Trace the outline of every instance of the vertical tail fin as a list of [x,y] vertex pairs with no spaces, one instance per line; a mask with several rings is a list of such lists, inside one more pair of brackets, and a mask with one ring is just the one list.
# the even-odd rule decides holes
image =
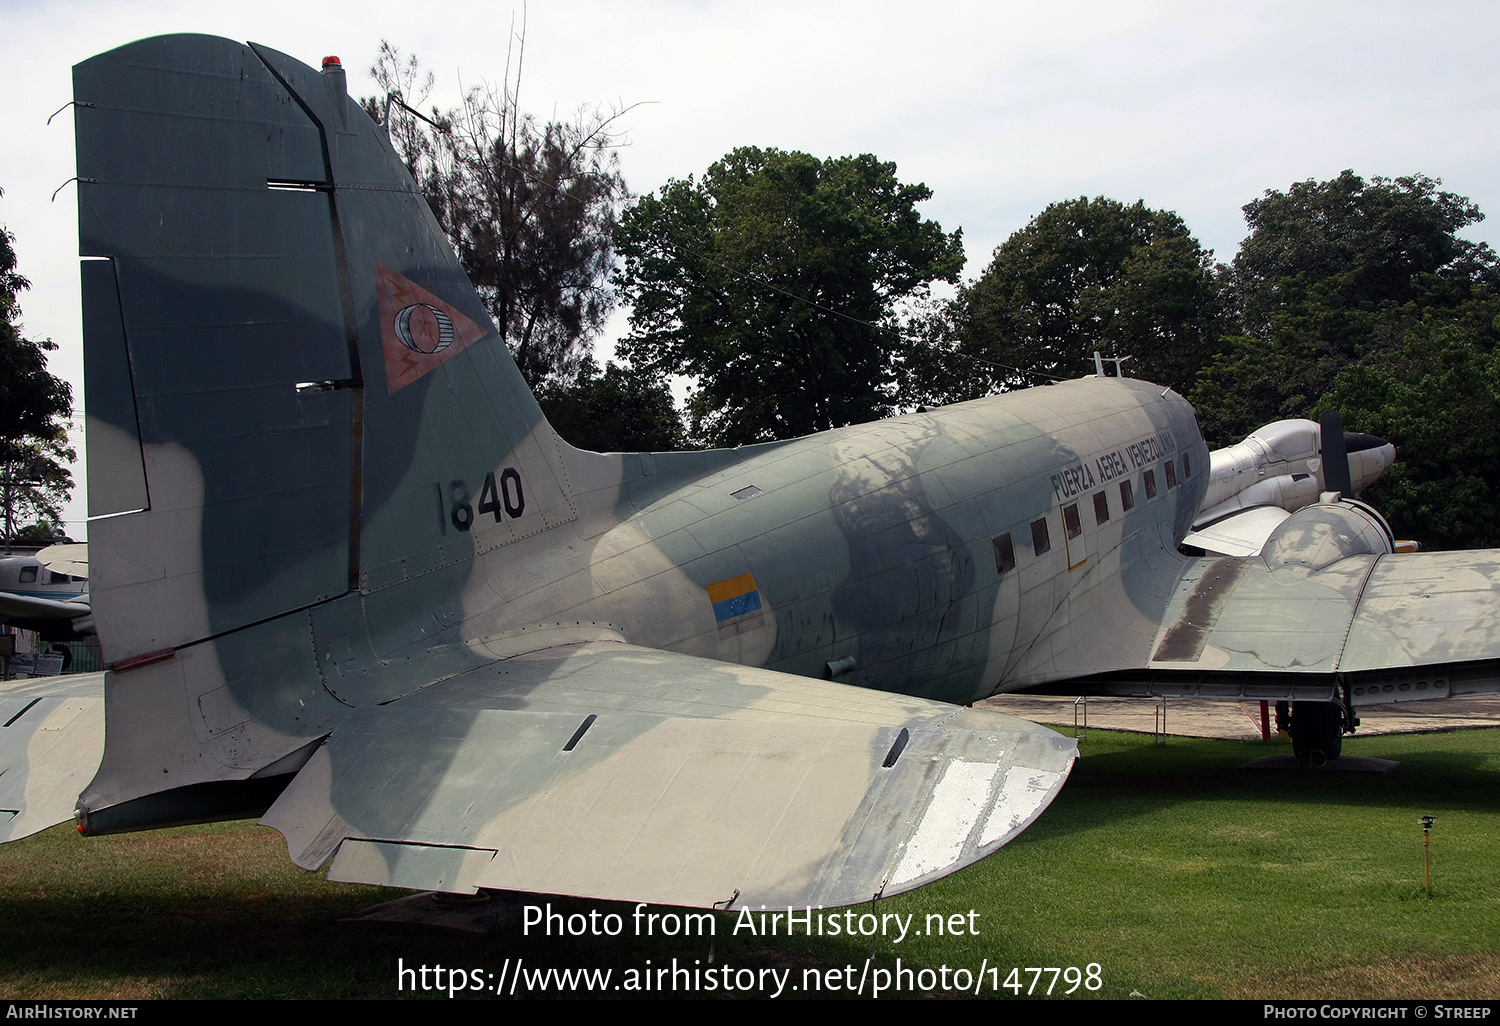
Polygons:
[[85,292],[94,515],[125,514],[96,524],[96,607],[112,660],[199,641],[342,594],[440,566],[472,548],[462,528],[491,471],[524,460],[525,494],[508,479],[502,504],[552,523],[572,515],[555,440],[414,183],[380,131],[346,95],[341,67],[322,74],[272,50],[201,36],[172,36],[141,41],[92,59],[76,68],[82,254]]
[[[413,644],[454,621],[475,554],[576,519],[562,445],[550,429],[421,195],[382,132],[350,98],[336,62],[320,73],[274,50],[210,37],[182,35],[143,39],[75,67],[91,497],[92,580],[94,611],[106,657],[115,667],[105,764],[84,802],[104,806],[154,791],[261,771],[327,731],[347,712],[348,697],[330,683],[329,661],[384,660],[380,645]],[[419,597],[391,585],[433,574]]]

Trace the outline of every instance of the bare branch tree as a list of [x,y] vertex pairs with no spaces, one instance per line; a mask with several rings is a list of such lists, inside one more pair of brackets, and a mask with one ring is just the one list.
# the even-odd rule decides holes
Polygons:
[[383,90],[400,95],[401,105],[368,98],[364,107],[377,117],[389,106],[388,131],[508,344],[524,377],[534,389],[547,381],[570,382],[615,303],[608,280],[614,264],[613,235],[619,210],[630,197],[618,165],[619,120],[630,108],[581,108],[572,121],[542,121],[520,110],[518,101],[525,36],[515,36],[500,87],[484,84],[468,89],[460,106],[443,113],[433,106],[431,118],[415,112],[433,90],[434,77],[386,42],[370,73]]

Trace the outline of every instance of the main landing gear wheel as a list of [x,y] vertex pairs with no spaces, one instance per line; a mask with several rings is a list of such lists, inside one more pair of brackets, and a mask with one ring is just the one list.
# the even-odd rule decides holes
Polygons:
[[1293,704],[1291,712],[1291,732],[1294,754],[1299,764],[1305,768],[1318,768],[1340,756],[1343,731],[1343,716],[1340,706],[1329,702],[1298,702]]

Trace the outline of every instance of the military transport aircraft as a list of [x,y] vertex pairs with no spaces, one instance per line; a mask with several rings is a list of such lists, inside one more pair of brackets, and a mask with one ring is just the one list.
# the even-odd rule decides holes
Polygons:
[[[266,811],[298,864],[342,879],[457,892],[486,887],[697,906],[847,904],[916,887],[996,850],[1034,819],[1063,785],[1077,748],[1051,731],[965,704],[1018,689],[1290,700],[1300,746],[1332,750],[1362,704],[1496,689],[1499,566],[1494,552],[1397,555],[1379,514],[1330,492],[1276,524],[1256,556],[1190,558],[1179,549],[1209,488],[1210,456],[1187,401],[1145,381],[1094,377],[736,451],[599,455],[571,448],[547,424],[385,132],[352,101],[335,57],[317,71],[269,48],[196,35],[133,42],[75,68],[94,612],[107,662],[103,762],[76,802],[80,830],[97,833]],[[48,766],[11,741],[12,781],[44,778]],[[4,707],[13,739],[41,715]]]

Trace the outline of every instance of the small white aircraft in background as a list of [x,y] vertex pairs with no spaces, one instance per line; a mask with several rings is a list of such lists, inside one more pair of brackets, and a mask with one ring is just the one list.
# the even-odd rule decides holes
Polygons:
[[70,641],[95,632],[88,587],[87,544],[74,543],[49,546],[34,554],[16,555],[0,558],[0,623],[21,629],[37,631],[44,641]]

